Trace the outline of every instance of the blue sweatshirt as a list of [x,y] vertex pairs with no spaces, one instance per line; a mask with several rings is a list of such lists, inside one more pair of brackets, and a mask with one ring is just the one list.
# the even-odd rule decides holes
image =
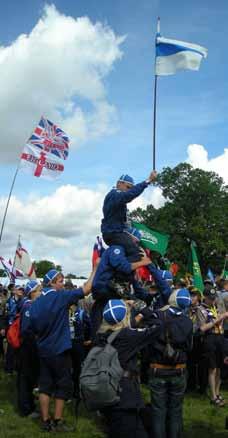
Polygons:
[[69,323],[69,306],[77,303],[79,299],[84,298],[83,288],[79,288],[74,290],[64,290],[64,289],[57,291],[51,288],[45,288],[40,296],[32,304],[30,308],[30,321],[31,327],[37,338],[37,344],[40,357],[51,357],[62,353],[72,347]]
[[103,216],[101,227],[101,232],[104,233],[122,232],[126,228],[127,214],[127,208],[126,204],[130,202],[140,195],[149,184],[145,181],[144,181],[136,185],[126,191],[121,191],[116,188],[112,189],[106,196],[104,200],[103,209]]
[[132,271],[131,264],[128,260],[126,256],[125,250],[122,246],[116,245],[111,245],[102,255],[101,260],[98,266],[93,282],[92,286],[92,290],[93,298],[97,300],[107,301],[109,299],[113,297],[113,293],[112,288],[109,287],[111,280],[115,278],[119,274],[123,274],[124,281],[128,282],[132,285],[134,292],[134,297],[148,302],[152,301],[152,296],[145,290],[135,278],[135,273],[136,272]]

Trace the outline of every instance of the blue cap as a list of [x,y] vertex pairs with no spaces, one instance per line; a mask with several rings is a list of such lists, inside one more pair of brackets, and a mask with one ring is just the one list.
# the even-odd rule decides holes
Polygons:
[[109,300],[105,307],[104,308],[103,313],[103,317],[105,321],[112,325],[114,325],[122,321],[125,317],[127,312],[127,308],[123,300],[114,299],[113,300]]
[[18,285],[14,285],[14,288],[18,290],[22,290],[24,292],[25,289],[24,286]]
[[163,279],[168,280],[173,280],[173,276],[171,272],[167,270],[160,270],[160,272],[162,276]]
[[191,304],[191,297],[189,292],[188,289],[184,288],[182,288],[175,291],[170,295],[169,300],[169,304],[172,306],[179,307],[180,309],[184,309],[189,307]]
[[43,278],[43,284],[47,286],[48,285],[52,282],[57,275],[62,274],[61,272],[55,269],[52,269],[48,271]]
[[37,287],[38,285],[39,287],[39,282],[35,280],[32,280],[28,282],[25,287],[25,293],[26,295],[30,295],[30,293],[32,293]]
[[125,174],[121,175],[121,176],[118,181],[121,182],[125,182],[129,184],[134,185],[134,179],[130,176],[126,174]]
[[135,228],[128,228],[124,231],[129,234],[139,241],[141,240],[141,235],[140,231]]

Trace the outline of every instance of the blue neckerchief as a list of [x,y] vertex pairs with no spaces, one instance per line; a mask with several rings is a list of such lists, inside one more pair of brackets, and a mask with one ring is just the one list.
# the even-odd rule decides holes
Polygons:
[[172,313],[179,316],[180,315],[183,313],[179,308],[173,307],[169,307],[169,309],[168,310]]
[[56,289],[55,289],[48,287],[44,287],[42,290],[42,295],[46,295],[51,292],[56,292]]

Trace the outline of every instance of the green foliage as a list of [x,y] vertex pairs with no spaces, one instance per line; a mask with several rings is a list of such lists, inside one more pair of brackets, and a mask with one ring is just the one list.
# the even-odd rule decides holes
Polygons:
[[[209,435],[212,438],[223,438],[227,437],[227,433],[224,429],[226,409],[217,408],[211,405],[208,397],[203,397],[196,393],[186,395],[184,403],[184,434],[183,438],[208,438]],[[50,433],[45,433],[40,431],[39,420],[32,420],[18,415],[16,407],[16,402],[17,398],[16,391],[16,378],[11,376],[6,376],[0,368],[0,383],[1,393],[0,408],[4,410],[4,414],[0,416],[0,438],[46,438],[50,437]],[[74,414],[72,404],[66,405],[65,414],[66,421],[70,424],[76,424],[76,431],[72,433],[67,433],[67,438],[105,438],[107,435],[102,431],[103,427],[102,421],[93,415],[86,412],[82,405],[79,410],[79,417],[76,421]],[[148,390],[143,384],[142,389],[143,395],[146,402],[150,402],[150,395]],[[228,393],[227,391],[222,393],[227,399]],[[64,434],[59,435],[64,437]]]
[[165,201],[164,206],[156,210],[151,204],[145,210],[139,209],[133,212],[132,216],[133,220],[140,221],[149,227],[162,232],[167,233],[171,236],[167,254],[168,258],[178,263],[182,269],[186,269],[189,252],[190,241],[193,240],[197,243],[197,252],[202,270],[204,274],[209,266],[215,273],[221,273],[228,244],[228,187],[224,185],[223,181],[219,176],[212,172],[207,172],[200,169],[193,169],[188,163],[181,163],[173,169],[167,167],[158,175],[157,184],[162,190]]
[[60,265],[56,265],[52,262],[47,260],[42,260],[37,262],[35,261],[34,263],[36,275],[39,278],[43,278],[44,275],[51,269],[56,269],[60,271],[62,270],[62,267]]
[[2,277],[6,276],[5,270],[4,269],[0,269],[0,277]]
[[[0,408],[4,410],[4,414],[0,416],[0,438],[23,438],[27,437],[34,438],[46,438],[50,437],[50,433],[45,433],[40,430],[40,420],[34,420],[24,417],[20,417],[17,412],[16,404],[17,400],[16,387],[16,378],[11,376],[5,376],[2,370],[0,370],[0,381],[1,393]],[[65,406],[65,418],[68,424],[75,425],[76,427],[76,431],[71,433],[67,433],[67,438],[73,438],[77,437],[84,438],[105,438],[102,428],[96,417],[84,411],[82,404],[79,410],[79,418],[75,419],[73,403]],[[64,436],[64,434],[60,434],[60,436]],[[53,406],[51,408],[53,412]]]

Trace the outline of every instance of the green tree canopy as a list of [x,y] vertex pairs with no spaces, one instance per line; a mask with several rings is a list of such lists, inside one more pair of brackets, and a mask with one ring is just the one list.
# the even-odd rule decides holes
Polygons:
[[146,210],[138,209],[132,213],[132,218],[137,221],[143,222],[150,228],[170,234],[170,240],[167,255],[170,259],[176,262],[186,269],[191,239],[197,243],[197,251],[201,267],[204,274],[209,266],[217,273],[221,272],[224,261],[224,257],[228,250],[228,188],[220,177],[213,172],[207,172],[200,169],[195,169],[190,165],[186,163],[181,163],[173,169],[167,167],[158,175],[157,184],[162,190],[165,201],[164,206],[156,210],[152,205],[147,206]]
[[47,260],[43,260],[39,261],[35,261],[34,263],[36,275],[39,278],[43,278],[44,275],[51,269],[56,269],[60,271],[62,270],[62,267],[60,265],[56,265],[52,262]]

